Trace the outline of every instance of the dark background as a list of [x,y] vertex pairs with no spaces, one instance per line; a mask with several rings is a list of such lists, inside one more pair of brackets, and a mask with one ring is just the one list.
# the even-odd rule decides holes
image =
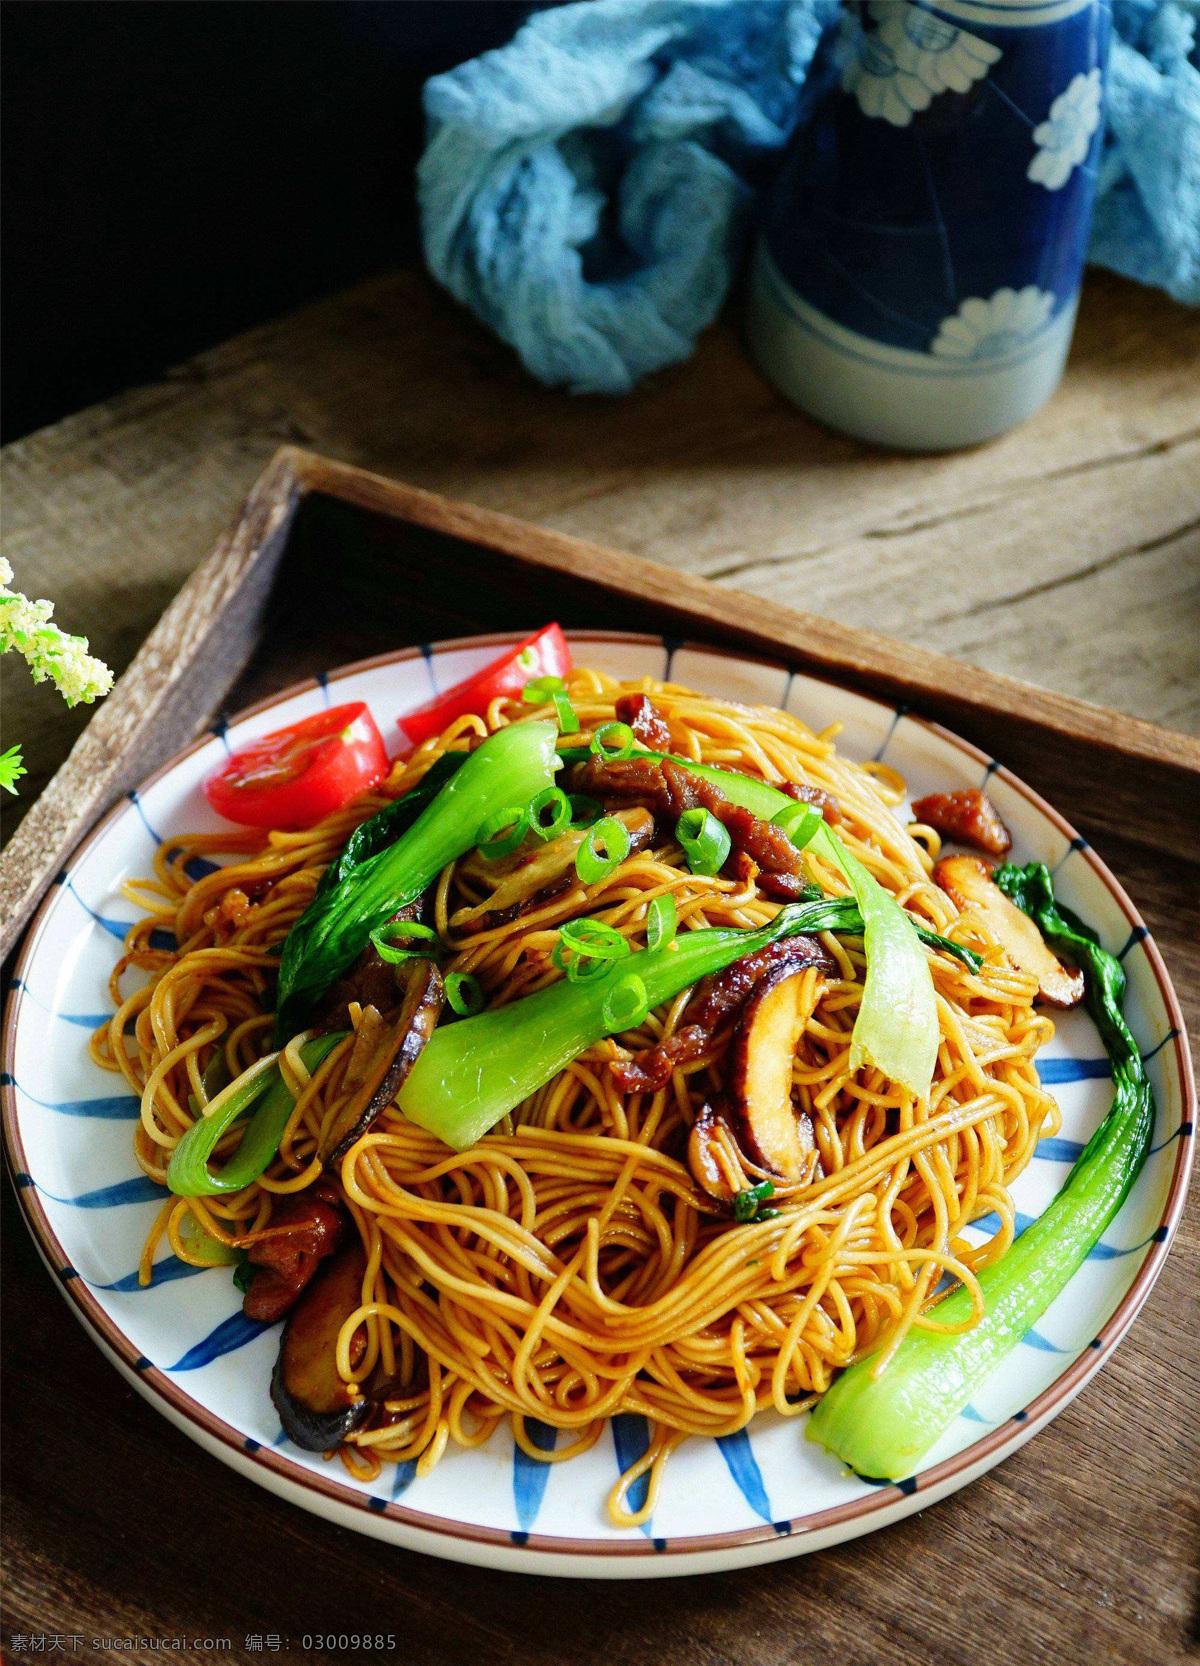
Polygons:
[[2,438],[7,441],[148,377],[191,353],[319,295],[416,255],[413,177],[423,130],[418,93],[425,78],[508,39],[528,6],[498,0],[4,0],[2,65],[3,321]]

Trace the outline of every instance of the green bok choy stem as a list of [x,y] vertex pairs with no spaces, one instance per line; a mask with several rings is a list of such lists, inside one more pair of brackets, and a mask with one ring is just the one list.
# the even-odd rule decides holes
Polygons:
[[[1031,1328],[1072,1277],[1121,1206],[1145,1161],[1154,1121],[1154,1098],[1138,1049],[1124,1019],[1125,974],[1120,962],[1101,948],[1092,932],[1069,910],[1055,904],[1051,877],[1043,863],[1022,868],[1007,865],[995,871],[996,882],[1037,924],[1051,946],[1065,951],[1085,972],[1085,998],[1110,1057],[1115,1090],[1113,1103],[1052,1203],[979,1278],[985,1301],[985,1315],[973,1329],[959,1335],[911,1329],[885,1370],[874,1378],[870,1356],[845,1370],[820,1401],[809,1422],[808,1435],[867,1478],[892,1480],[905,1479],[967,1404],[978,1385]],[[961,1286],[935,1308],[939,1323],[959,1323],[971,1313],[970,1294]]]
[[[822,820],[808,847],[830,861],[848,881],[863,918],[866,968],[862,998],[852,1037],[850,1068],[873,1064],[887,1077],[920,1098],[928,1097],[940,1037],[932,977],[919,943],[915,923]],[[672,762],[715,785],[729,801],[768,821],[784,810],[794,809],[796,802],[766,782],[742,774],[673,757]],[[561,752],[564,763],[583,761],[590,755],[584,748]],[[651,753],[651,757],[664,761],[666,755]]]
[[[279,1053],[267,1055],[241,1074],[212,1101],[205,1115],[194,1122],[175,1147],[167,1170],[168,1189],[180,1196],[211,1196],[239,1191],[263,1174],[275,1155],[296,1101],[278,1069]],[[237,1149],[217,1175],[207,1167],[213,1151],[228,1129],[253,1106],[257,1106]],[[300,1046],[300,1058],[311,1073],[344,1037],[344,1032],[311,1039]]]
[[558,731],[552,722],[535,720],[509,725],[490,736],[440,783],[440,788],[399,837],[350,867],[332,887],[318,893],[287,935],[281,956],[276,1015],[276,1040],[281,1044],[297,1032],[316,999],[355,961],[375,932],[399,909],[418,898],[446,864],[471,849],[486,818],[508,805],[525,805],[552,784],[557,762],[554,749]]

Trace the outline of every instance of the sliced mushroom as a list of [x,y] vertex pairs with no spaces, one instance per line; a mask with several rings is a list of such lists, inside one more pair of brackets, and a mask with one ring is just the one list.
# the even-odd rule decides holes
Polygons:
[[972,846],[994,856],[1004,855],[1011,847],[1011,836],[987,794],[978,788],[931,794],[915,802],[912,807],[915,820],[931,827],[948,839]]
[[[706,1102],[698,1114],[690,1133],[687,1150],[688,1167],[698,1186],[725,1212],[732,1209],[736,1194],[769,1177],[766,1170],[746,1157],[730,1125],[728,1109],[723,1101],[718,1103]],[[781,1176],[774,1174],[777,1195],[793,1192],[797,1184],[809,1184],[820,1175],[820,1162],[811,1120],[805,1112],[797,1114],[796,1125],[801,1157],[800,1171],[795,1182],[784,1183]]]
[[[326,1452],[335,1447],[366,1418],[371,1404],[366,1395],[354,1391],[339,1375],[336,1360],[337,1339],[343,1324],[361,1304],[366,1257],[360,1242],[354,1242],[330,1260],[306,1290],[286,1321],[271,1384],[271,1395],[286,1433],[295,1444],[309,1451]],[[355,1333],[350,1352],[352,1367],[361,1361],[366,1345],[366,1334],[361,1328]]]
[[741,1142],[752,1159],[790,1183],[799,1180],[811,1156],[811,1145],[806,1153],[792,1097],[792,1071],[799,1041],[823,986],[819,976],[806,977],[807,968],[798,969],[784,964],[767,973],[754,987],[739,1016],[729,1054],[728,1088]]
[[986,865],[975,856],[957,855],[940,860],[933,869],[933,878],[961,910],[974,910],[987,924],[1016,969],[1037,976],[1041,1000],[1059,1009],[1077,1006],[1084,993],[1084,979],[1080,970],[1064,966],[1046,944],[1037,927],[996,885]]
[[[467,932],[486,930],[508,923],[532,906],[568,887],[575,877],[575,858],[588,833],[588,829],[571,829],[526,854],[517,865],[503,875],[489,898],[477,906],[457,911],[450,922],[453,929]],[[645,848],[653,837],[654,819],[648,810],[639,807],[622,810],[617,816],[630,834],[630,854]]]
[[736,1158],[736,1144],[726,1119],[707,1101],[696,1117],[688,1140],[687,1157],[689,1170],[699,1186],[716,1202],[726,1207],[731,1204],[735,1189],[740,1189],[740,1165]]
[[419,959],[405,963],[408,981],[399,1014],[386,1031],[383,1042],[367,1066],[359,1086],[325,1132],[320,1149],[321,1160],[328,1165],[340,1160],[386,1106],[393,1101],[435,1028],[444,1003],[444,979],[433,960]]

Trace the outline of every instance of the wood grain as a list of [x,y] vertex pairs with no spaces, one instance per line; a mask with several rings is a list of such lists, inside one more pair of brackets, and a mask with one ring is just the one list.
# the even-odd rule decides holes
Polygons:
[[[821,431],[786,407],[748,367],[730,326],[710,331],[695,359],[624,401],[572,400],[531,386],[505,352],[419,277],[399,273],[218,348],[163,379],[11,447],[3,461],[6,550],[28,591],[54,595],[61,619],[122,670],[281,443],[311,447],[758,595],[753,628],[767,631],[778,602],[887,633],[1195,733],[1200,730],[1197,413],[1200,330],[1195,316],[1109,276],[1090,274],[1068,375],[1060,395],[1026,427],[985,449],[932,459],[901,459]],[[202,1453],[125,1386],[66,1313],[5,1190],[0,1248],[6,1304],[3,1644],[17,1631],[113,1636],[229,1638],[230,1648],[184,1648],[185,1661],[270,1659],[246,1640],[274,1632],[290,1640],[276,1658],[300,1659],[305,1631],[395,1631],[398,1658],[432,1666],[587,1663],[609,1666],[978,1666],[980,1660],[1169,1666],[1195,1655],[1198,1630],[1200,1237],[1193,1206],[1150,1302],[1108,1368],[1036,1441],[963,1493],[886,1532],[776,1568],[647,1585],[523,1580],[423,1559],[363,1539],[283,1505]],[[1056,781],[1055,802],[1093,806],[1080,825],[1126,884],[1164,950],[1194,1034],[1200,1034],[1200,878],[1194,861],[1147,845],[1145,824],[1103,815],[1118,752],[1039,729],[1032,761]],[[251,699],[301,672],[383,646],[354,620],[309,637],[267,616],[265,641],[231,696]],[[86,722],[4,666],[5,731],[24,739],[34,768],[27,805]],[[257,628],[258,597],[229,637],[198,636],[228,682]],[[149,666],[148,688],[168,716],[170,667]],[[213,612],[194,589],[166,633],[188,623],[193,598],[210,632]]]
[[[1193,733],[1200,733],[1200,532],[1186,530],[1200,511],[1200,469],[1195,464],[1200,317],[1152,292],[1098,272],[1089,273],[1067,375],[1059,394],[1026,425],[984,448],[929,458],[902,457],[829,433],[799,415],[767,386],[740,351],[735,320],[708,331],[695,357],[623,399],[574,398],[533,385],[510,354],[417,272],[391,274],[234,340],[142,387],[8,447],[2,461],[5,551],[29,593],[52,595],[64,626],[90,635],[95,650],[121,671],[280,444],[297,443],[397,477],[852,624],[861,624]],[[71,713],[13,664],[0,662],[6,731],[26,743],[25,805],[45,784],[86,722],[86,710]],[[1175,543],[1114,563],[1112,559],[1176,529]],[[954,588],[953,607],[933,605],[921,582]],[[6,827],[16,826],[21,805],[0,805]],[[1051,572],[1059,590],[1027,596]]]
[[98,708],[49,786],[38,797],[0,854],[0,958],[8,954],[36,903],[76,844],[103,811],[189,741],[240,672],[253,651],[295,500],[290,454],[285,453],[267,469],[231,528],[171,603],[107,699]]
[[[320,669],[336,661],[328,634],[342,599],[361,617],[385,620],[383,646],[511,624],[525,628],[554,616],[567,625],[628,625],[631,617],[681,639],[691,636],[772,656],[950,723],[1001,761],[1030,771],[1031,783],[1066,803],[1057,760],[1070,750],[1071,807],[1077,815],[1119,829],[1137,818],[1144,839],[1167,851],[1191,851],[1200,804],[1200,741],[856,627],[779,607],[766,614],[755,598],[489,510],[446,498],[287,446],[267,468],[230,529],[189,579],[0,855],[0,956],[7,952],[78,840],[113,802],[184,744],[224,697],[259,642],[266,608],[278,581],[282,606],[319,597]],[[296,676],[297,630],[292,623],[282,634],[292,681]]]

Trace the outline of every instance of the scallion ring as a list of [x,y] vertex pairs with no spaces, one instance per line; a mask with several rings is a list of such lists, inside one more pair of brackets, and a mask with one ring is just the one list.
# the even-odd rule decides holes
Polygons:
[[728,857],[731,849],[731,838],[725,827],[706,809],[697,807],[684,812],[676,824],[675,836],[684,851],[691,873],[708,877],[717,874]]
[[609,1032],[617,1034],[639,1027],[645,1020],[649,1011],[649,1001],[645,984],[642,978],[635,973],[627,973],[619,978],[606,993],[603,1009],[604,1023]]
[[484,1005],[485,999],[482,987],[477,978],[468,973],[452,972],[445,976],[445,991],[446,999],[452,1010],[459,1016],[470,1016],[480,1011]]
[[631,842],[629,833],[623,822],[613,816],[605,816],[589,830],[576,855],[575,864],[577,875],[586,884],[596,883],[612,872],[628,854]]
[[781,828],[798,850],[804,848],[813,838],[824,819],[821,813],[813,804],[798,802],[779,811],[772,818],[772,824]]
[[587,982],[606,975],[611,969],[611,963],[603,959],[577,955],[560,938],[551,952],[551,964],[573,983]]
[[553,704],[560,733],[564,734],[577,733],[581,726],[566,690],[566,685],[560,677],[548,675],[532,679],[523,686],[521,697],[523,702],[533,705]]
[[[432,928],[415,922],[401,921],[391,921],[370,934],[370,942],[384,960],[391,964],[400,964],[410,959],[429,959],[436,953],[440,943],[437,932]],[[397,938],[413,943],[430,943],[432,948],[398,947],[393,940]]]
[[559,942],[552,953],[552,962],[573,982],[586,981],[609,969],[611,962],[627,957],[631,952],[629,942],[619,931],[600,920],[582,918],[566,922],[560,929]]
[[603,762],[618,762],[626,760],[633,754],[635,736],[630,726],[622,722],[610,722],[601,726],[592,737],[590,748],[593,754]]
[[527,810],[515,807],[507,807],[494,812],[485,819],[478,832],[476,842],[480,855],[489,861],[499,859],[514,852],[524,839],[529,828],[529,814]]
[[542,838],[548,840],[556,837],[567,829],[571,822],[572,814],[571,804],[566,794],[558,787],[549,787],[534,798],[529,808],[529,824],[532,831]]
[[584,917],[568,921],[560,928],[560,936],[575,952],[600,958],[613,960],[626,957],[631,951],[627,939],[612,926],[601,920]]
[[579,719],[565,690],[561,688],[551,695],[558,723],[560,734],[578,733],[580,729]]
[[674,896],[668,892],[654,898],[647,911],[646,923],[647,947],[652,950],[668,947],[676,936],[678,921],[676,902]]
[[560,677],[553,675],[546,675],[528,680],[522,689],[521,698],[524,703],[535,705],[551,703],[556,693],[565,692],[565,684]]
[[573,825],[580,829],[593,826],[604,816],[603,804],[590,796],[581,794],[568,794],[571,809]]

